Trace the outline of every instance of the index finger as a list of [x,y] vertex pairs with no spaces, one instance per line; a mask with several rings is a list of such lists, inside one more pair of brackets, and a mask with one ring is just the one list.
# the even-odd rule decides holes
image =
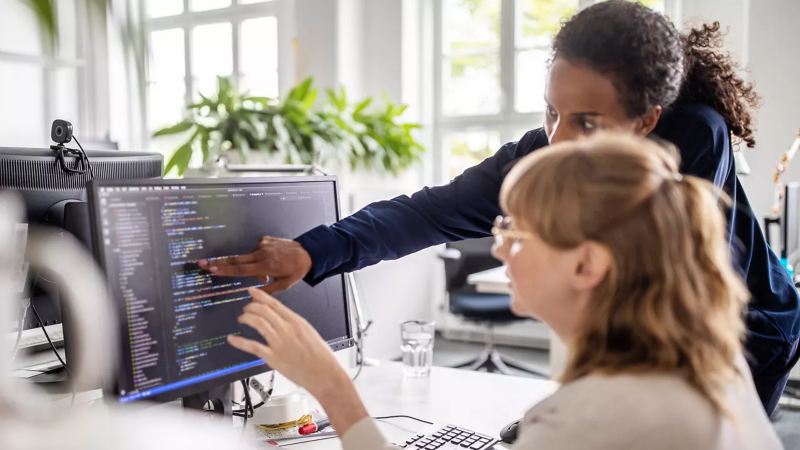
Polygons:
[[200,268],[208,270],[221,264],[243,264],[255,262],[257,258],[256,257],[255,252],[252,253],[213,258],[205,258],[197,260],[197,264]]
[[224,276],[240,276],[244,277],[249,276],[262,278],[261,277],[269,276],[259,264],[247,264],[222,262],[213,265],[206,270],[213,275]]

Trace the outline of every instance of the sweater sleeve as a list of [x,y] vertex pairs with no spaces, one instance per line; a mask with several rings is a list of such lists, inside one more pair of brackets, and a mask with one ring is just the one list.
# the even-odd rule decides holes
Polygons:
[[400,448],[390,444],[378,427],[374,420],[369,417],[365,417],[350,428],[341,438],[343,450],[394,450]]
[[296,238],[311,256],[313,266],[305,279],[311,286],[332,275],[352,271],[386,260],[393,260],[433,245],[465,239],[489,236],[493,219],[501,213],[498,196],[503,179],[514,162],[532,150],[546,144],[546,138],[540,128],[527,133],[520,141],[506,144],[494,155],[466,171],[445,185],[425,188],[411,195],[373,203],[331,226],[319,226]]

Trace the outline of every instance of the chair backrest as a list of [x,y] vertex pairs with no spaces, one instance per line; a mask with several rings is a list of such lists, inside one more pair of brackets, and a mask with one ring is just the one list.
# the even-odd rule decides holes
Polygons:
[[459,241],[446,244],[447,249],[456,251],[450,253],[452,257],[443,257],[446,280],[446,288],[448,293],[457,292],[475,292],[474,287],[467,284],[467,278],[470,274],[500,266],[502,263],[491,255],[492,237]]

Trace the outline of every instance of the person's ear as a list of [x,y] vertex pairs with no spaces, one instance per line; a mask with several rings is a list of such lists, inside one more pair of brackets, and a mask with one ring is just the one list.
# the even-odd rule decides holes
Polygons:
[[645,136],[649,135],[655,128],[660,118],[662,112],[662,108],[660,105],[656,105],[648,110],[645,114],[641,116],[637,119],[634,131],[637,135]]
[[590,291],[600,285],[607,275],[611,267],[612,261],[612,257],[610,252],[605,246],[598,243],[589,241],[582,244],[575,250],[575,258],[573,274],[573,286],[576,290],[583,291]]

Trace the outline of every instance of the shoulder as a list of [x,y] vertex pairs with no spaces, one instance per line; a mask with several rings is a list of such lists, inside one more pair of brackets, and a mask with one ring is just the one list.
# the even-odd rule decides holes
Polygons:
[[698,448],[697,443],[710,443],[718,417],[711,405],[679,377],[666,375],[592,375],[562,386],[555,394],[530,409],[524,419],[520,432],[521,439],[552,441],[558,442],[561,448],[604,448],[628,447],[635,442],[640,446],[656,449],[665,448]]
[[533,151],[548,145],[549,143],[547,136],[543,128],[540,127],[526,132],[518,141],[508,143],[505,147],[509,147],[515,158],[520,158]]
[[510,169],[522,158],[532,152],[548,145],[549,143],[544,129],[540,127],[526,132],[518,141],[509,142],[502,146],[498,152],[491,158],[485,161],[493,161],[496,170],[500,173],[503,179]]
[[721,163],[727,168],[733,164],[731,155],[730,136],[729,130],[722,115],[713,108],[707,105],[695,103],[681,103],[673,106],[663,114],[652,134],[656,137],[671,143],[677,147],[681,156],[682,172],[700,176],[710,177],[715,175]]
[[701,411],[711,413],[713,408],[687,382],[677,375],[659,374],[618,374],[610,375],[594,374],[564,385],[550,398],[567,408],[576,407],[583,409],[588,405],[592,405],[609,413],[629,413],[633,410],[648,414],[656,414],[660,416],[669,416],[673,410],[663,407],[673,404],[696,407]]
[[679,127],[688,125],[695,126],[702,126],[712,130],[728,130],[724,117],[716,110],[711,106],[699,103],[678,103],[665,110],[656,129],[671,128]]
[[681,103],[673,106],[664,112],[652,134],[672,142],[684,152],[684,144],[691,142],[695,144],[727,144],[729,136],[729,130],[723,116],[713,108],[707,105],[696,103]]
[[713,130],[722,129],[727,130],[727,126],[723,117],[720,113],[711,106],[699,103],[680,103],[672,107],[666,114],[672,115],[676,121],[690,121],[704,125]]

